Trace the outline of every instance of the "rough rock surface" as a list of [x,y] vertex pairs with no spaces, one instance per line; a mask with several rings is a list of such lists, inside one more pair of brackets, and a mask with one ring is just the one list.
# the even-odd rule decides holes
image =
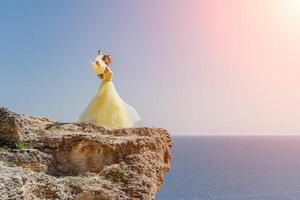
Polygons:
[[147,200],[153,199],[162,186],[163,182],[163,176],[170,168],[170,149],[172,144],[168,131],[158,128],[137,128],[109,130],[92,124],[80,123],[60,123],[50,119],[27,116],[22,114],[14,113],[4,108],[0,108],[0,200],[37,200],[41,199],[82,200],[133,200],[138,199]]

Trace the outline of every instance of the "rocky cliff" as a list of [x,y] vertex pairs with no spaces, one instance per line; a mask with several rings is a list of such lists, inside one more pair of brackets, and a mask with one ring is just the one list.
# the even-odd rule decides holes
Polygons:
[[137,128],[109,130],[92,124],[80,123],[60,123],[47,118],[39,118],[11,112],[4,108],[0,108],[0,200],[37,200],[41,199],[78,200],[133,200],[138,199],[147,200],[153,199],[162,186],[163,182],[163,176],[170,168],[170,148],[172,144],[169,134],[166,130],[158,128]]

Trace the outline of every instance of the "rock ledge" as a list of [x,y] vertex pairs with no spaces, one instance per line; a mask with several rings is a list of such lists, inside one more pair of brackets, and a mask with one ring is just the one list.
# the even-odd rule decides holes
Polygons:
[[109,130],[92,124],[80,123],[60,123],[50,119],[28,116],[12,112],[5,108],[0,108],[0,200],[39,200],[44,199],[73,200],[152,200],[163,185],[163,175],[170,170],[170,150],[172,143],[170,136],[166,130],[158,128],[137,128]]

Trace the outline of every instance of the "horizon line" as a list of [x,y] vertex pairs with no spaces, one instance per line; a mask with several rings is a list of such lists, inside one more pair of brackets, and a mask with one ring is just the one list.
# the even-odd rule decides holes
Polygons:
[[174,137],[258,137],[291,137],[300,136],[300,132],[299,134],[185,134],[187,135],[179,134],[172,134],[171,132],[171,136]]

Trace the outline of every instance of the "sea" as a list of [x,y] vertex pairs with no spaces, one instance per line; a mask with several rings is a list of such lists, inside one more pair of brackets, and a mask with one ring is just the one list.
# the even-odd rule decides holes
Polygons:
[[157,193],[156,200],[300,200],[300,136],[201,136],[197,137],[173,137],[174,144],[172,151],[171,170],[166,174],[164,184],[160,192]]

